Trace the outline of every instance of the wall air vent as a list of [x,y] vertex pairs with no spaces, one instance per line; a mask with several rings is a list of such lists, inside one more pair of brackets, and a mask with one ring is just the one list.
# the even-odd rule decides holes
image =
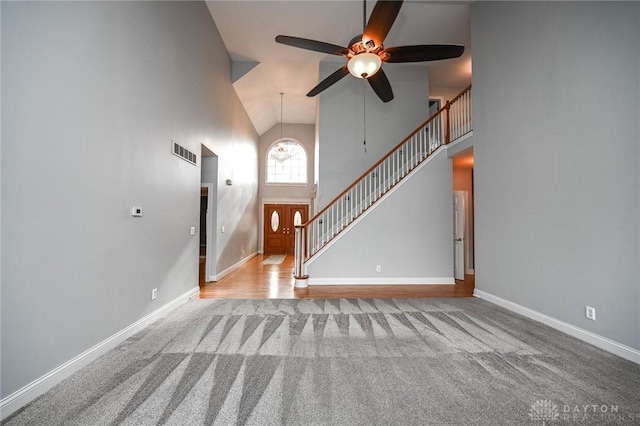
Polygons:
[[182,146],[176,141],[172,141],[173,147],[173,154],[177,156],[194,165],[196,165],[197,155]]

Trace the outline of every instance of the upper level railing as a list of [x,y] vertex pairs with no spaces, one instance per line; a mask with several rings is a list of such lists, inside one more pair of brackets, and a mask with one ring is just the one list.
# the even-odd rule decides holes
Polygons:
[[363,174],[332,201],[306,223],[295,227],[294,277],[304,279],[303,264],[352,223],[385,194],[441,146],[449,143],[472,131],[471,114],[471,85],[445,105]]

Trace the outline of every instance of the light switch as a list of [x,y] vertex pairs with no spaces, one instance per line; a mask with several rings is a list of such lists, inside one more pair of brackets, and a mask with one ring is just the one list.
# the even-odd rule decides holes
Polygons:
[[195,235],[196,233],[196,227],[191,227],[190,230],[190,235]]
[[225,232],[225,228],[223,225],[221,228],[221,233],[224,233]]

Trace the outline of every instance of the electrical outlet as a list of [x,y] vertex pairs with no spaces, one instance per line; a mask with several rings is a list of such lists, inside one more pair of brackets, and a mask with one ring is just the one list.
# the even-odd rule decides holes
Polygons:
[[586,306],[586,312],[585,310],[586,316],[586,318],[595,321],[596,319],[596,313],[595,308],[588,306]]
[[157,292],[158,294],[157,288],[156,288],[152,289],[152,291],[151,300],[155,300],[157,297]]
[[376,272],[381,272],[381,265],[376,265]]

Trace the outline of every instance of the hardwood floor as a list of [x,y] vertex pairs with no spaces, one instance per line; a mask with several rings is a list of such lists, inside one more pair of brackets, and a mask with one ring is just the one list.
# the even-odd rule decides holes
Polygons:
[[262,265],[263,260],[269,255],[258,255],[245,264],[219,281],[207,283],[203,282],[204,270],[204,259],[200,259],[200,298],[207,299],[211,298],[224,299],[284,299],[307,298],[399,298],[422,297],[473,297],[474,285],[473,275],[466,276],[464,281],[456,281],[456,285],[405,285],[311,286],[306,289],[294,289],[293,268],[293,255],[287,255],[283,263],[279,265]]

